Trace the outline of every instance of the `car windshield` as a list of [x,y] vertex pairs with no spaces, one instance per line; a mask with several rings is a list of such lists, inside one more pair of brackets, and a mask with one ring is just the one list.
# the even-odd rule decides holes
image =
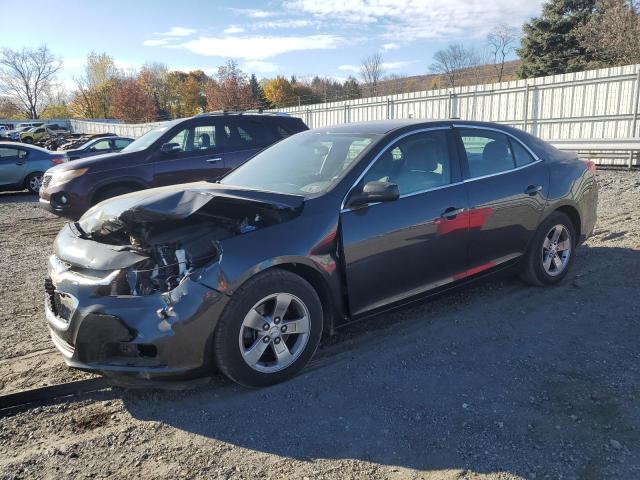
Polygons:
[[308,197],[320,195],[330,190],[348,171],[362,155],[365,150],[375,139],[375,135],[340,134],[308,131],[294,135],[264,150],[219,181],[223,184],[282,193],[302,195]]
[[146,133],[142,136],[131,143],[121,151],[122,153],[135,152],[141,151],[146,149],[171,128],[175,124],[174,122],[161,126],[155,128]]

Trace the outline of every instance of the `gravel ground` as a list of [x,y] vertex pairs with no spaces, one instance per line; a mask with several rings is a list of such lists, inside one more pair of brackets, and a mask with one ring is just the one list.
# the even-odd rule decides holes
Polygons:
[[[599,219],[594,236],[577,251],[573,270],[562,285],[547,289],[529,287],[512,278],[496,279],[347,328],[324,345],[308,370],[288,383],[261,390],[245,390],[216,377],[209,384],[187,392],[127,391],[116,389],[66,400],[0,419],[0,478],[116,478],[140,476],[146,478],[274,478],[487,479],[539,478],[561,479],[640,478],[640,354],[636,344],[640,334],[640,309],[637,298],[640,281],[640,172],[600,171]],[[34,208],[25,195],[5,195],[0,201],[0,240],[5,271],[0,272],[0,321],[5,334],[0,341],[0,379],[6,392],[75,377],[49,349],[42,316],[40,284],[51,241],[61,222]]]

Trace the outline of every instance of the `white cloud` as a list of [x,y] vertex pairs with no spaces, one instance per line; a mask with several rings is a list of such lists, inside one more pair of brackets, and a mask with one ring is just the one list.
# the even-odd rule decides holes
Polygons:
[[458,39],[462,37],[481,37],[497,24],[505,23],[509,25],[520,26],[525,19],[539,12],[543,0],[493,0],[489,3],[485,0],[459,0],[445,2],[441,0],[287,0],[284,7],[297,12],[302,12],[323,20],[330,20],[343,24],[374,24],[384,29],[384,37],[390,40],[401,38],[406,41],[421,39]]
[[342,38],[331,35],[312,35],[310,36],[257,36],[237,37],[229,36],[221,38],[215,37],[202,37],[188,41],[177,46],[201,55],[254,60],[261,60],[287,52],[309,50],[336,49]]
[[234,10],[251,18],[266,18],[274,16],[276,14],[273,12],[256,9],[234,9]]
[[196,33],[196,29],[186,28],[187,27],[173,26],[168,32],[162,33],[157,34],[170,37],[184,37]]
[[279,70],[279,66],[274,63],[257,60],[253,60],[245,62],[243,69],[246,71],[265,74],[266,73],[273,73]]
[[244,32],[244,28],[241,27],[237,25],[231,25],[222,31],[226,34],[235,34]]
[[382,50],[385,51],[389,51],[396,50],[400,48],[400,45],[396,43],[387,43],[382,46]]
[[168,44],[168,40],[166,39],[151,39],[149,40],[145,40],[143,43],[144,46],[148,46],[152,47],[157,46],[162,46]]
[[258,22],[253,24],[252,27],[254,28],[277,29],[277,28],[288,29],[293,29],[310,27],[315,25],[315,22],[308,20],[301,20],[291,19],[289,20],[279,20]]

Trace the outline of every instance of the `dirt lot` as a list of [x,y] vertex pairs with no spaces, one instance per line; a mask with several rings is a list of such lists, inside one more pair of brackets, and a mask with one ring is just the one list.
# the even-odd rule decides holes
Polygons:
[[[220,378],[189,392],[125,391],[116,389],[44,406],[0,420],[0,478],[176,478],[361,478],[482,479],[541,478],[562,479],[640,478],[640,302],[640,173],[604,171],[599,174],[601,197],[596,234],[578,251],[574,268],[562,286],[550,289],[530,288],[511,278],[497,279],[345,329],[320,350],[317,360],[297,379],[275,387],[254,391],[238,388]],[[62,222],[41,211],[24,194],[0,194],[0,328],[0,393],[87,376],[69,371],[50,349],[42,317],[41,282],[52,239]]]

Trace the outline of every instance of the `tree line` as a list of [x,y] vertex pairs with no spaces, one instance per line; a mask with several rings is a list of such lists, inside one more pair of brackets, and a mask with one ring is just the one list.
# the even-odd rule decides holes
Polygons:
[[[190,116],[205,111],[241,109],[278,108],[402,92],[409,86],[418,86],[410,78],[388,73],[381,53],[375,53],[360,61],[359,78],[351,76],[344,81],[318,76],[312,78],[282,77],[260,80],[253,74],[247,76],[233,59],[219,67],[215,73],[208,75],[202,70],[186,72],[171,70],[162,63],[149,63],[136,71],[125,71],[118,68],[113,58],[105,53],[89,53],[82,73],[74,78],[74,90],[69,95],[57,85],[57,77],[63,63],[45,45],[34,49],[3,49],[0,53],[0,118],[59,118],[68,117],[91,118],[114,118],[130,122],[141,122]],[[447,88],[462,85],[550,75],[640,62],[640,0],[548,0],[539,16],[525,23],[521,31],[505,25],[497,26],[488,34],[483,48],[470,48],[460,43],[454,43],[436,52],[429,68],[429,88]],[[509,72],[506,67],[514,56],[520,60],[517,72]]]

